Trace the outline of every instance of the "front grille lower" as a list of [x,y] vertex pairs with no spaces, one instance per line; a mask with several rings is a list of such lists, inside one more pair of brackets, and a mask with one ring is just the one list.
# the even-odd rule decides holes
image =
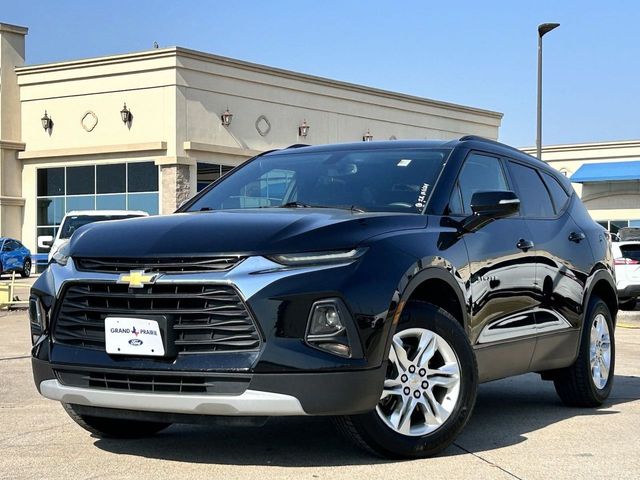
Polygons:
[[244,258],[239,256],[218,256],[214,257],[175,257],[137,258],[100,258],[80,257],[74,258],[76,268],[81,271],[105,273],[113,273],[128,272],[132,270],[143,270],[156,273],[175,273],[208,272],[227,271],[237,265]]
[[62,385],[75,387],[157,393],[179,393],[192,394],[196,393],[209,394],[222,394],[237,395],[243,393],[249,385],[249,378],[232,378],[215,376],[187,375],[173,373],[169,374],[156,372],[135,372],[91,371],[56,369],[55,376]]
[[204,284],[156,284],[140,289],[130,289],[124,284],[92,282],[92,283],[72,283],[63,290],[53,327],[53,337],[56,343],[103,350],[105,346],[104,321],[106,316],[141,317],[152,315],[168,317],[173,329],[175,350],[179,353],[202,353],[257,350],[261,343],[260,335],[248,309],[233,287],[226,285]]

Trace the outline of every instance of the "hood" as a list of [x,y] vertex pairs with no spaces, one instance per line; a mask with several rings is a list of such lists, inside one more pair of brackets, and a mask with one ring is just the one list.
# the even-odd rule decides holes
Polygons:
[[94,223],[81,228],[73,235],[70,246],[70,255],[81,257],[142,257],[176,255],[195,255],[230,254],[257,255],[310,251],[320,251],[354,247],[369,238],[391,231],[426,227],[428,216],[413,214],[385,213],[357,213],[346,210],[301,208],[297,209],[265,209],[229,210],[186,213]]

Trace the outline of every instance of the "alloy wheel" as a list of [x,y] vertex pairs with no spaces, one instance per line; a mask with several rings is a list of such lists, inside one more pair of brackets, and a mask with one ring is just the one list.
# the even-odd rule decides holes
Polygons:
[[590,364],[592,377],[595,387],[601,390],[606,386],[609,376],[611,364],[611,345],[609,329],[606,318],[600,313],[594,317],[590,334]]
[[388,427],[403,435],[420,436],[433,432],[443,425],[456,407],[460,394],[460,379],[461,375],[459,362],[454,350],[443,338],[434,332],[423,328],[410,328],[396,333],[393,338],[389,356],[389,364],[382,394],[376,409],[378,415]]

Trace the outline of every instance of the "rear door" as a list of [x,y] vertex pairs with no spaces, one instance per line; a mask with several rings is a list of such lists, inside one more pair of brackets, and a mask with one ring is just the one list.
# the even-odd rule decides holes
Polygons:
[[[498,219],[463,237],[469,256],[470,279],[468,289],[471,323],[471,337],[478,359],[481,381],[526,372],[530,363],[535,345],[535,320],[533,309],[536,303],[534,287],[535,273],[535,251],[528,247],[531,237],[524,219],[516,216],[511,218]],[[471,196],[477,191],[513,189],[505,173],[503,162],[499,157],[480,152],[470,152],[463,165],[449,203],[450,214],[461,217],[471,215]]]
[[532,367],[539,370],[565,366],[567,360],[574,355],[579,332],[586,281],[593,262],[593,256],[586,235],[571,217],[569,208],[571,200],[569,194],[551,174],[522,163],[509,161],[509,169],[514,180],[521,203],[521,211],[531,232],[536,252],[535,288],[537,303],[535,313],[538,339]]

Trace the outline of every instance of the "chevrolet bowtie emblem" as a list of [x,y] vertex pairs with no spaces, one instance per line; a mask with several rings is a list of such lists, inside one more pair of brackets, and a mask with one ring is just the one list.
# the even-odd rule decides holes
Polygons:
[[147,273],[143,270],[133,270],[128,273],[124,273],[119,276],[117,283],[122,284],[128,284],[130,288],[142,288],[146,285],[152,284],[156,281],[157,274]]

